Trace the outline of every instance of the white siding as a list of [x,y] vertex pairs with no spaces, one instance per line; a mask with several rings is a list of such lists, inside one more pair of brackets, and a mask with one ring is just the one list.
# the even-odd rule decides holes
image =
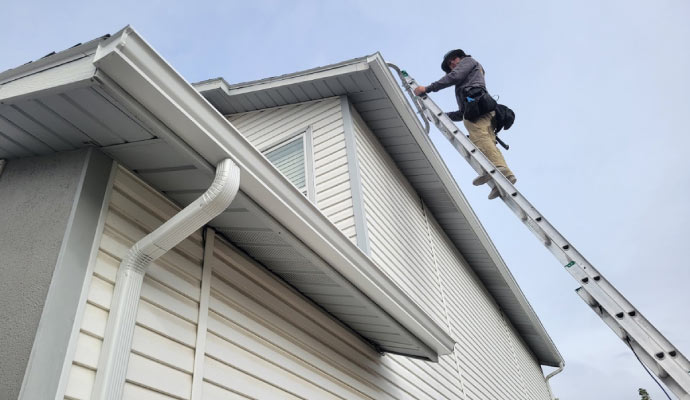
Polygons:
[[394,399],[423,399],[462,398],[461,392],[453,385],[454,375],[447,372],[446,364],[452,364],[452,357],[443,357],[441,365],[395,356],[380,356],[362,341],[308,301],[222,240],[217,239],[212,264],[213,269],[204,378],[204,390],[217,398]]
[[227,118],[260,152],[281,142],[311,126],[312,130],[316,194],[316,204],[323,213],[342,231],[353,241],[356,241],[355,224],[345,145],[345,140],[342,115],[339,97],[231,115]]
[[[192,392],[195,352],[199,350],[204,372],[199,387],[204,399],[334,399],[549,399],[539,366],[510,325],[506,324],[494,302],[432,218],[427,218],[421,203],[355,113],[356,128],[368,226],[379,235],[370,235],[372,256],[395,280],[457,340],[456,352],[432,363],[399,356],[378,354],[360,338],[248,257],[217,236],[205,262],[202,235],[196,233],[151,265],[144,281],[124,393],[124,399],[189,399]],[[125,170],[119,169],[117,174],[71,369],[65,399],[89,399],[93,385],[117,269],[129,246],[179,211],[177,207]],[[210,287],[208,312],[199,313],[201,290],[202,268],[211,268],[205,275]],[[201,332],[205,348],[196,350],[198,319],[207,318],[207,332]]]
[[451,335],[457,343],[456,350],[465,389],[468,399],[527,399],[522,388],[522,378],[517,366],[513,351],[512,341],[520,342],[518,338],[509,336],[499,309],[472,271],[465,264],[460,256],[430,216],[430,230],[444,288],[444,293],[451,324]]
[[[200,290],[201,266],[203,252],[201,235],[198,231],[151,265],[144,280],[137,317],[124,395],[124,399],[154,399],[189,398],[190,393]],[[117,173],[93,274],[65,395],[66,399],[89,399],[94,382],[117,270],[122,258],[134,243],[179,211],[177,207],[120,167]]]
[[357,148],[371,254],[375,262],[442,326],[446,327],[457,343],[453,360],[445,358],[437,365],[428,365],[426,369],[442,369],[446,374],[437,374],[438,385],[452,385],[459,391],[464,388],[466,399],[550,399],[540,367],[524,343],[507,322],[493,299],[433,218],[424,212],[424,205],[356,111],[352,110],[357,141]]
[[[415,360],[400,356],[380,355],[360,338],[221,238],[216,236],[211,259],[202,262],[203,249],[201,236],[197,233],[156,262],[147,273],[140,303],[124,393],[124,399],[190,399],[198,317],[207,319],[208,325],[203,352],[203,377],[201,391],[204,399],[441,399],[461,399],[462,394],[457,383],[453,356],[443,356],[438,364]],[[134,242],[178,210],[128,172],[119,169],[82,322],[65,399],[89,399],[93,385],[116,273],[122,256]],[[202,264],[211,269],[209,311],[204,315],[198,315],[202,272]]]
[[442,326],[447,326],[447,320],[441,306],[440,284],[429,241],[421,200],[403,176],[356,111],[353,108],[352,112],[357,148],[357,156],[359,162],[367,230],[369,240],[370,256],[410,297]]

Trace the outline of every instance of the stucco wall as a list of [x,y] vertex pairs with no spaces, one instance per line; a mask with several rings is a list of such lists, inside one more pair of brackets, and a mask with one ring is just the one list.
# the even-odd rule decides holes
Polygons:
[[10,160],[0,178],[0,322],[0,397],[10,399],[17,398],[23,377],[67,225],[74,198],[78,188],[82,169],[87,155],[85,150],[40,157]]

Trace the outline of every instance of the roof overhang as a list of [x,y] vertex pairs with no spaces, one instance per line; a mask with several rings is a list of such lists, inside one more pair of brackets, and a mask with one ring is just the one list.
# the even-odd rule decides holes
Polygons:
[[[95,145],[137,173],[140,177],[184,206],[207,188],[213,176],[214,164],[230,157],[241,169],[240,192],[230,207],[210,224],[226,236],[229,241],[278,275],[380,350],[431,360],[453,351],[454,341],[283,176],[212,106],[147,44],[132,28],[127,27],[111,37],[96,40],[36,62],[0,74],[0,158],[13,158],[43,154]],[[313,287],[325,284],[329,289],[328,294],[319,294]],[[361,310],[356,319],[349,319],[347,309]],[[339,304],[335,297],[346,300]]]
[[228,84],[222,77],[193,84],[222,114],[231,114],[336,96],[346,95],[420,196],[448,236],[488,290],[542,365],[558,366],[564,361],[529,303],[438,153],[400,87],[381,55],[377,54],[295,73],[244,83]]

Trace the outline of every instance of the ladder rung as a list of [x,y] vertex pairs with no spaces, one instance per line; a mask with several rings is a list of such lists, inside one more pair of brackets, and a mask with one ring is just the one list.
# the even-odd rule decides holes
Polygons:
[[[578,294],[602,319],[607,325],[639,355],[644,364],[657,374],[668,387],[682,399],[690,399],[690,362],[647,320],[552,226],[504,176],[496,173],[496,168],[486,157],[457,127],[450,118],[425,94],[413,100],[423,108],[425,117],[434,124],[478,174],[484,174],[487,170],[491,177],[489,186],[498,188],[503,201],[551,252],[565,268],[582,286],[575,290]],[[409,75],[401,74],[401,78],[410,96],[418,85]]]

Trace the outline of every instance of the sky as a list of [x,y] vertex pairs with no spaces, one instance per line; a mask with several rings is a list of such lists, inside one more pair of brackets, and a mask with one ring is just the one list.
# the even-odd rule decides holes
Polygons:
[[[690,71],[690,3],[684,0],[480,1],[251,1],[186,2],[170,1],[0,1],[4,15],[0,27],[0,71],[131,25],[190,83],[221,76],[231,83],[260,79],[334,63],[380,51],[386,61],[396,63],[424,85],[441,77],[440,62],[445,51],[460,47],[485,66],[488,91],[517,112],[515,126],[500,136],[512,146],[504,155],[518,179],[516,186],[572,244],[687,356],[690,352],[690,274],[686,257],[690,236],[690,163],[685,155],[689,149]],[[564,371],[551,380],[553,391],[560,399],[638,399],[637,388],[646,388],[655,400],[665,398],[625,346],[573,291],[579,285],[499,200],[487,201],[488,188],[470,185],[475,173],[435,129],[430,136],[567,363]],[[448,112],[456,107],[452,88],[431,95]]]

